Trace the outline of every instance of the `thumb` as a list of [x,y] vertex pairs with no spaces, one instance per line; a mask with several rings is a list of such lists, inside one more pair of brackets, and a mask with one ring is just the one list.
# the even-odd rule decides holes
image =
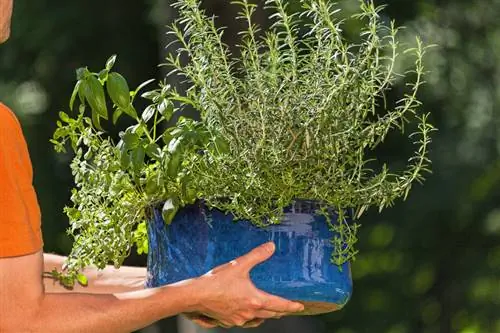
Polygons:
[[241,267],[248,271],[249,271],[255,266],[265,261],[270,258],[273,254],[275,250],[275,246],[273,242],[269,242],[259,246],[252,250],[248,253],[235,260],[235,261],[241,265]]

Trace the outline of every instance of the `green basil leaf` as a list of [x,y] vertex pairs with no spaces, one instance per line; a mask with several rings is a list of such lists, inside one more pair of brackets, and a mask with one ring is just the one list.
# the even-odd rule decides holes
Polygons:
[[84,274],[80,273],[77,276],[77,281],[78,281],[80,285],[85,286],[89,285],[88,284],[88,280],[87,278]]
[[121,167],[124,171],[125,170],[129,167],[131,160],[130,155],[129,155],[127,150],[126,149],[122,149],[121,152],[120,161]]
[[144,165],[145,151],[144,147],[140,146],[137,147],[137,148],[131,151],[131,156],[132,164],[134,171],[138,172],[142,169]]
[[98,79],[94,76],[88,76],[82,83],[82,87],[85,98],[89,104],[93,111],[99,114],[99,116],[105,119],[108,119],[108,114],[104,92],[104,88]]
[[117,55],[116,57],[116,55],[112,55],[106,62],[106,68],[109,72],[111,70],[115,63]]
[[[73,108],[74,102],[79,91],[80,86],[82,81],[80,79],[75,85],[75,86],[72,93],[69,104],[70,110],[73,111]],[[81,101],[82,103],[84,102],[82,101]]]
[[162,134],[162,139],[164,143],[168,145],[173,138],[174,136],[169,132],[171,131],[167,130]]
[[150,195],[154,195],[158,193],[159,184],[157,182],[157,177],[151,177],[147,179],[146,188],[145,187],[146,194]]
[[181,149],[178,149],[172,154],[168,160],[167,165],[167,176],[172,179],[176,179],[178,174],[179,168],[181,164],[182,160],[183,154]]
[[161,158],[161,150],[158,144],[154,143],[150,143],[146,148],[146,152],[147,156],[156,160],[160,160]]
[[91,112],[92,121],[95,127],[100,130],[103,131],[103,130],[100,124],[100,118],[98,113],[93,110]]
[[130,104],[127,107],[123,108],[118,108],[124,113],[125,113],[134,119],[137,119],[137,113],[134,107]]
[[76,74],[77,80],[82,80],[86,79],[89,75],[91,75],[90,71],[85,67],[81,67],[83,68],[79,68],[76,70]]
[[130,98],[130,93],[128,84],[125,78],[120,74],[116,72],[112,72],[108,74],[108,79],[106,83],[106,87],[109,95],[114,104],[121,108],[125,109],[125,108],[129,107],[131,101]]
[[171,224],[171,223],[177,212],[178,208],[178,199],[175,197],[165,201],[165,202],[162,209],[162,216],[164,221],[167,225]]
[[183,139],[183,137],[178,137],[180,138],[176,138],[170,141],[168,147],[168,151],[173,154],[177,151],[178,151],[180,146]]
[[123,133],[121,137],[124,143],[125,148],[128,150],[134,149],[139,146],[140,138],[136,133],[134,133],[127,131],[128,132]]
[[105,82],[107,80],[109,71],[106,69],[104,69],[99,72],[98,77],[101,82]]
[[123,113],[124,112],[120,109],[118,108],[114,111],[113,115],[113,119],[112,117],[113,124],[116,124],[119,118]]

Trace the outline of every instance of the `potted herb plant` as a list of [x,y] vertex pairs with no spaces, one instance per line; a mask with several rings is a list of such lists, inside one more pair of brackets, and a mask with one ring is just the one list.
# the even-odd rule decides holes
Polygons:
[[[85,278],[78,272],[88,264],[103,268],[108,262],[120,266],[135,245],[139,253],[148,253],[148,286],[156,286],[203,274],[214,266],[228,261],[267,240],[274,240],[277,246],[276,256],[252,271],[252,278],[260,289],[308,304],[307,313],[327,312],[340,308],[347,302],[352,291],[349,263],[356,254],[356,221],[371,206],[382,209],[407,196],[413,184],[423,180],[422,175],[429,170],[428,152],[432,127],[418,111],[420,104],[416,94],[423,82],[422,58],[426,49],[418,38],[415,48],[403,50],[414,55],[413,71],[397,74],[394,65],[400,53],[397,27],[385,24],[380,16],[381,9],[369,1],[360,1],[359,10],[349,18],[361,25],[359,36],[351,42],[344,35],[337,5],[325,0],[301,0],[302,10],[289,14],[285,0],[266,0],[265,5],[271,12],[272,27],[264,33],[251,21],[257,6],[245,0],[235,1],[241,9],[239,17],[247,23],[237,55],[232,54],[222,40],[223,30],[216,27],[215,20],[200,9],[200,0],[179,0],[174,5],[180,17],[168,32],[176,37],[179,48],[165,59],[173,74],[188,84],[188,89],[182,93],[165,82],[154,84],[150,80],[132,91],[123,75],[113,71],[115,57],[110,58],[101,72],[78,69],[78,80],[70,101],[71,114],[61,112],[53,140],[57,150],[64,151],[68,143],[75,154],[71,167],[76,185],[71,197],[72,205],[66,208],[75,242],[64,273],[52,273],[68,286]],[[417,129],[411,136],[417,148],[405,171],[392,173],[385,165],[377,171],[371,170],[369,155],[393,129],[401,131],[409,124]],[[391,107],[384,98],[397,78],[407,80],[408,91]],[[113,124],[121,130],[118,141],[110,138],[102,128]],[[187,107],[198,110],[201,119],[195,120],[181,116]],[[142,111],[135,107],[138,98],[146,99],[148,104]],[[122,122],[124,116],[134,123]],[[73,110],[77,99],[80,107]]]

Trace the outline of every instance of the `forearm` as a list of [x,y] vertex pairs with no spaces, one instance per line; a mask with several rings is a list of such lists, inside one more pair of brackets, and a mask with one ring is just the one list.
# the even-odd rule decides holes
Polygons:
[[[139,267],[123,267],[116,269],[112,266],[107,266],[104,270],[100,270],[90,267],[85,269],[83,272],[88,278],[88,287],[83,287],[77,284],[71,291],[60,285],[60,283],[50,278],[44,278],[45,291],[49,293],[71,292],[95,294],[104,294],[134,291],[144,289],[144,284],[146,277],[146,269]],[[44,271],[49,272],[55,269],[60,271],[66,258],[61,256],[44,253]]]
[[[186,312],[193,311],[196,304],[196,298],[190,280],[182,284],[167,286],[162,288],[123,293],[102,295],[80,294],[44,294],[41,300],[37,303],[39,308],[22,311],[13,311],[9,318],[12,329],[6,328],[5,333],[31,332],[44,333],[88,332],[99,333],[130,332],[144,327],[163,318]],[[18,315],[17,320],[11,317]]]

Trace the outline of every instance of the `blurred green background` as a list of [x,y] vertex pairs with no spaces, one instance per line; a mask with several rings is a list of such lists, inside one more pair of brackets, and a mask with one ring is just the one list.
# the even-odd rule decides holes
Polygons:
[[[440,130],[434,134],[432,156],[434,172],[423,187],[417,186],[407,200],[380,214],[372,212],[362,218],[359,247],[361,252],[353,264],[354,296],[341,312],[305,319],[288,319],[267,323],[259,331],[264,332],[369,333],[458,332],[463,333],[500,332],[500,19],[500,0],[394,0],[376,2],[389,5],[384,13],[387,20],[395,19],[398,25],[406,26],[402,36],[418,34],[428,44],[438,44],[428,54],[425,64],[430,73],[427,77],[428,83],[420,96],[424,104],[423,111],[432,113],[432,121]],[[149,78],[161,78],[165,75],[157,65],[165,55],[165,27],[174,17],[167,0],[72,0],[15,0],[11,41],[0,47],[0,99],[14,110],[21,120],[27,138],[35,171],[35,182],[43,214],[43,229],[46,251],[66,254],[72,243],[66,235],[67,220],[61,210],[68,201],[72,184],[68,164],[71,156],[56,155],[49,142],[58,112],[65,109],[75,80],[75,68],[87,65],[95,70],[102,68],[106,59],[113,53],[120,55],[116,68],[127,77],[132,87]],[[230,44],[236,41],[235,12],[228,0],[205,0],[205,8],[220,17],[219,24],[229,27],[227,37]],[[395,136],[380,152],[380,159],[396,165],[404,163],[411,149]],[[177,332],[178,320],[171,318],[144,330],[143,332]],[[357,6],[357,0],[339,0],[344,7]],[[128,264],[144,264],[145,258],[132,257]],[[194,331],[180,322],[178,331],[184,333]],[[260,21],[265,24],[267,14],[261,13]]]

